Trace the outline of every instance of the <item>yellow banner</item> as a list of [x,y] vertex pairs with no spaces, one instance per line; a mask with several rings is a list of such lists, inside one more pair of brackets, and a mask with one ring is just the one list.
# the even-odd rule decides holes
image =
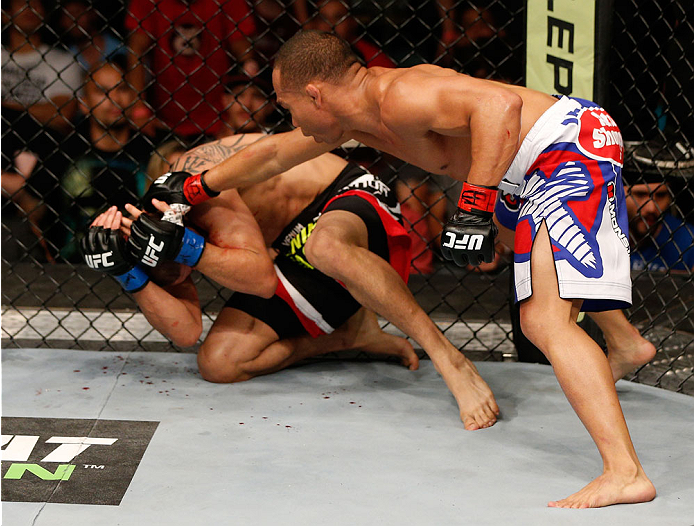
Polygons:
[[594,97],[595,20],[596,0],[527,0],[527,33],[526,82],[527,87],[548,93],[570,95],[590,99]]

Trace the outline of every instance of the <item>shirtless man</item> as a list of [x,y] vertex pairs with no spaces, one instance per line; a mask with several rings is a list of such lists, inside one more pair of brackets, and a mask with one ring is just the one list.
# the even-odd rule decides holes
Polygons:
[[[188,216],[199,230],[206,232],[207,242],[192,230],[143,215],[129,204],[128,211],[138,220],[133,223],[113,209],[95,222],[90,232],[93,238],[124,223],[130,237],[127,245],[113,233],[113,244],[88,240],[83,250],[88,254],[100,254],[112,249],[124,254],[125,264],[109,272],[120,276],[153,326],[180,344],[193,345],[201,334],[200,309],[191,279],[164,289],[147,279],[153,260],[168,258],[187,265],[186,278],[191,266],[235,292],[218,317],[197,356],[202,377],[214,382],[232,382],[275,371],[304,358],[338,350],[357,348],[376,353],[400,356],[405,366],[416,370],[419,361],[408,341],[382,333],[372,310],[382,314],[415,340],[428,353],[458,402],[461,418],[468,430],[490,427],[497,420],[498,408],[491,392],[473,365],[450,343],[414,299],[405,284],[410,266],[409,236],[399,221],[399,206],[391,190],[371,174],[337,156],[328,153],[288,171],[269,181],[225,193],[192,209]],[[180,170],[205,170],[262,137],[259,133],[233,136],[198,147],[181,157],[173,168]],[[351,261],[355,272],[338,283],[324,270],[342,261]],[[183,171],[156,180],[146,196],[147,200],[161,194],[162,189]],[[390,293],[384,301],[372,294],[387,279]],[[326,231],[334,242],[316,244],[313,239],[323,240]],[[279,252],[273,262],[265,246]],[[178,299],[176,315],[168,306]],[[155,200],[161,212],[167,208]]]
[[[580,309],[619,309],[631,303],[626,213],[619,175],[623,153],[619,130],[605,111],[590,102],[566,97],[559,99],[533,90],[470,77],[429,64],[394,70],[362,67],[344,42],[331,35],[311,31],[299,33],[285,43],[276,58],[273,77],[278,103],[290,110],[296,130],[262,140],[205,173],[193,175],[171,191],[172,196],[194,205],[216,191],[260,182],[353,139],[391,154],[431,172],[446,175],[465,182],[458,211],[444,230],[442,250],[459,264],[492,260],[495,229],[492,222],[497,187],[521,197],[523,203],[516,231],[515,252],[516,288],[524,334],[549,358],[562,389],[598,447],[603,460],[603,473],[577,493],[548,505],[555,507],[583,508],[649,501],[655,497],[655,488],[645,474],[635,452],[614,386],[613,370],[601,349],[575,322]],[[372,295],[387,298],[391,293],[390,281],[374,281]],[[336,263],[324,272],[340,280],[348,277],[347,264]],[[313,243],[322,244],[322,236],[314,236]]]

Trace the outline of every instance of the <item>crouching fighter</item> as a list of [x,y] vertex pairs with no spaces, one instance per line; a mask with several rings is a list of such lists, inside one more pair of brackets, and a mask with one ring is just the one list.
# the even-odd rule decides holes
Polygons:
[[[466,430],[493,426],[499,411],[491,391],[472,364],[446,338],[416,302],[405,283],[410,263],[409,237],[400,222],[399,206],[391,190],[372,174],[329,153],[291,169],[270,180],[236,190],[229,190],[195,207],[187,214],[191,229],[163,219],[175,215],[156,195],[168,196],[193,171],[205,171],[262,136],[255,134],[229,137],[195,148],[179,159],[172,174],[164,176],[154,183],[145,199],[166,214],[162,220],[127,205],[133,219],[125,218],[113,208],[95,220],[83,245],[86,258],[111,251],[119,255],[116,266],[89,265],[118,276],[154,327],[177,343],[193,345],[202,331],[200,307],[190,275],[191,266],[235,292],[221,312],[198,352],[198,364],[203,378],[218,382],[239,381],[278,370],[307,357],[350,348],[398,356],[407,367],[416,369],[419,361],[408,341],[381,332],[373,310],[395,325],[424,348],[455,397]],[[159,286],[164,260],[181,264],[172,283]],[[187,186],[187,192],[205,191],[202,179],[198,188]]]

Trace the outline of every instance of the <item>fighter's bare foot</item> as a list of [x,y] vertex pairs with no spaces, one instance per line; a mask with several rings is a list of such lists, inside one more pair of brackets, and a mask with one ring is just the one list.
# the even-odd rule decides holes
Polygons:
[[460,417],[468,431],[491,427],[497,420],[499,409],[492,392],[486,382],[482,379],[473,363],[461,353],[456,354],[452,372],[440,371],[446,383],[456,399],[460,412]]
[[633,325],[626,338],[622,337],[618,342],[607,340],[608,360],[613,376],[615,382],[620,379],[633,370],[651,361],[656,353],[656,348],[651,342],[642,337],[638,330]]
[[609,473],[604,474],[594,480],[578,492],[562,500],[549,502],[548,507],[567,508],[594,508],[623,503],[636,503],[652,501],[656,495],[655,487],[642,471],[635,477],[625,478]]
[[419,359],[412,346],[406,339],[385,333],[380,327],[376,315],[363,307],[359,312],[352,317],[344,327],[348,331],[345,336],[353,338],[350,348],[356,349],[375,354],[398,357],[401,359],[401,363],[410,370],[416,370],[419,366]]

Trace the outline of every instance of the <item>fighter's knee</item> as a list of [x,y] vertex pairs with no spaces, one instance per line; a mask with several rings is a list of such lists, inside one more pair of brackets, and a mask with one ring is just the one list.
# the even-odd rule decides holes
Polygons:
[[308,262],[313,266],[328,274],[330,269],[334,269],[344,255],[340,241],[335,239],[335,237],[330,235],[330,229],[324,229],[313,232],[309,238],[305,246],[305,252]]
[[239,363],[233,358],[233,354],[229,353],[228,350],[222,349],[216,346],[203,343],[198,353],[197,358],[198,368],[201,375],[204,380],[214,383],[230,383],[239,382],[248,379],[242,370]]
[[536,346],[542,350],[544,347],[544,338],[548,333],[546,316],[532,304],[525,303],[520,305],[520,323],[521,329],[525,337],[529,340]]

